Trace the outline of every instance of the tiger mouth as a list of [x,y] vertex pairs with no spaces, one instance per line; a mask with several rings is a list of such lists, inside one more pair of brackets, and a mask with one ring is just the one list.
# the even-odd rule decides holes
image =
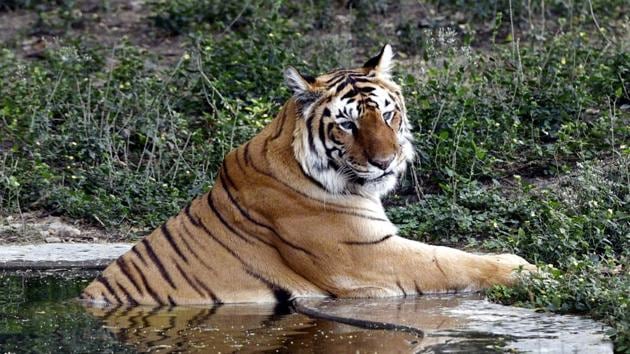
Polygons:
[[379,176],[372,178],[361,177],[355,174],[354,178],[351,180],[356,183],[363,185],[371,183],[375,183],[379,182],[383,180],[387,177],[391,175],[394,175],[394,171],[390,171],[388,172],[384,172]]
[[394,171],[388,171],[390,172],[385,172],[380,176],[377,177],[373,179],[368,180],[368,182],[376,182],[382,180],[391,175],[394,175]]

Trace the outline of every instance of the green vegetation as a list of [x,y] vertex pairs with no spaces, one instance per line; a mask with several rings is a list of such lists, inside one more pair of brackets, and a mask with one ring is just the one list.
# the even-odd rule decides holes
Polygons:
[[[288,96],[282,81],[281,69],[291,64],[313,74],[335,67],[360,64],[387,41],[399,51],[398,80],[403,84],[419,157],[397,194],[387,200],[389,214],[404,236],[428,242],[517,253],[547,270],[515,288],[493,288],[488,294],[497,301],[556,311],[589,314],[610,324],[617,352],[630,350],[629,324],[630,262],[629,173],[630,147],[630,68],[628,4],[619,0],[522,2],[440,0],[422,4],[412,1],[352,1],[347,8],[327,1],[312,1],[305,7],[282,1],[221,2],[214,0],[149,1],[142,9],[142,22],[152,37],[175,40],[176,60],[144,43],[132,32],[113,46],[93,44],[110,42],[77,35],[118,10],[112,0],[88,11],[81,1],[11,1],[10,11],[35,11],[39,20],[7,41],[0,52],[0,212],[6,214],[28,209],[80,218],[116,231],[123,224],[143,234],[179,210],[189,200],[209,187],[223,155],[265,126]],[[52,31],[62,37],[36,56],[25,55],[22,37],[32,32]]]

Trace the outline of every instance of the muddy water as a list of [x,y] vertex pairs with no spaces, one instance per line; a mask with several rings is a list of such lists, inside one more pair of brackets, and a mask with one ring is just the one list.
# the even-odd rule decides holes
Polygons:
[[104,308],[86,307],[73,300],[96,273],[90,272],[0,272],[0,353],[85,353],[89,352],[110,353],[140,352],[177,353],[253,352],[310,353],[407,353],[411,352],[450,353],[526,352],[609,353],[612,349],[603,332],[602,326],[592,321],[577,317],[540,314],[525,310],[491,304],[476,296],[453,296],[364,300],[298,300],[293,307],[254,305],[225,305],[216,307],[128,308]]

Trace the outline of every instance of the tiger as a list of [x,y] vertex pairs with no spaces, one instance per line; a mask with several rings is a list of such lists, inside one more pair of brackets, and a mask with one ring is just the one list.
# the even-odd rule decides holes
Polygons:
[[387,44],[361,67],[335,70],[316,77],[304,75],[291,66],[283,71],[286,84],[292,94],[275,118],[254,137],[226,155],[210,191],[194,199],[179,212],[113,262],[83,290],[80,298],[90,303],[125,305],[152,305],[163,306],[238,303],[288,302],[301,297],[353,298],[406,296],[448,292],[477,291],[497,284],[511,285],[520,278],[521,271],[535,271],[535,267],[515,254],[475,254],[448,247],[431,245],[398,236],[398,228],[388,219],[381,198],[393,189],[414,157],[413,137],[401,88],[391,76],[394,62],[392,46]]

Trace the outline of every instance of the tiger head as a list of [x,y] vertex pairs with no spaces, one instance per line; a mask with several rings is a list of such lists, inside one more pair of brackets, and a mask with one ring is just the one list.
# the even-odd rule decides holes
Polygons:
[[393,53],[390,45],[385,45],[378,55],[367,61],[362,67],[353,69],[341,69],[316,77],[303,76],[294,68],[285,69],[285,80],[292,91],[299,115],[294,133],[293,147],[295,155],[305,173],[316,180],[332,194],[352,193],[381,196],[394,188],[398,179],[414,156],[412,140],[403,97],[399,86],[391,80],[390,72],[393,62]]

